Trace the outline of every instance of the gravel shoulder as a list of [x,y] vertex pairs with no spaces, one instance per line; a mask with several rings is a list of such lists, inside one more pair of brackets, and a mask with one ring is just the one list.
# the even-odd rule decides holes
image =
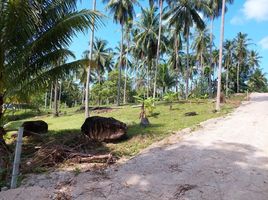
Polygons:
[[104,199],[119,200],[131,199],[136,200],[202,200],[268,200],[268,94],[251,94],[251,101],[242,105],[227,117],[211,120],[202,124],[201,128],[189,134],[183,134],[179,133],[170,137],[159,143],[153,145],[134,158],[121,165],[111,167],[104,171],[94,172],[87,172],[74,176],[72,172],[68,171],[57,172],[50,174],[36,176],[29,179],[24,187],[0,193],[0,200],[36,199],[41,200],[62,197],[81,200],[85,199],[100,200]]

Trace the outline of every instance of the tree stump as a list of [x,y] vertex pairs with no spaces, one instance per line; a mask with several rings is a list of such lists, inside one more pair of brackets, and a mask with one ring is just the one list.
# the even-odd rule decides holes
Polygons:
[[24,127],[24,131],[23,136],[30,136],[32,135],[31,132],[38,134],[43,134],[48,132],[48,124],[45,122],[41,120],[37,120],[39,121],[27,121],[22,124],[22,127]]
[[108,118],[96,116],[92,117],[87,118],[81,128],[81,131],[91,139],[102,142],[102,141],[109,142],[121,140],[125,138],[126,138],[127,130],[127,125],[124,123],[113,118]]
[[226,94],[222,93],[220,95],[220,103],[226,103],[226,100],[225,95]]

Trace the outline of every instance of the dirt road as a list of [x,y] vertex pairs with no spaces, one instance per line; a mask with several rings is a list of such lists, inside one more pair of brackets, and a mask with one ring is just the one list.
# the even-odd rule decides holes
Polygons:
[[[72,196],[72,199],[87,200],[87,199],[98,200],[106,199],[115,200],[200,200],[268,200],[268,94],[253,94],[249,103],[242,105],[232,114],[225,118],[214,120],[204,124],[204,127],[184,137],[183,141],[176,141],[177,136],[173,136],[168,140],[174,144],[156,145],[121,166],[111,168],[102,173],[95,174],[89,173],[82,173],[75,177],[71,177],[71,182],[59,186],[60,190]],[[49,182],[44,178],[37,186],[25,188],[20,188],[15,190],[0,193],[0,199],[8,200],[11,199],[48,199],[53,197],[55,191],[53,181]]]

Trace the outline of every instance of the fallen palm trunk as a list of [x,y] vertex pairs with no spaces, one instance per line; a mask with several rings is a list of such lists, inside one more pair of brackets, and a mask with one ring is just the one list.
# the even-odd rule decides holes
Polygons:
[[73,158],[68,160],[68,161],[78,163],[104,163],[109,164],[114,163],[115,160],[111,154],[106,154],[108,155],[87,155],[79,156],[81,155],[76,156]]

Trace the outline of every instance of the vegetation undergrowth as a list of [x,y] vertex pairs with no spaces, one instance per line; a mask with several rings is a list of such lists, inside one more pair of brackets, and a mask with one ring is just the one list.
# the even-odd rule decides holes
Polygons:
[[[94,150],[101,151],[110,152],[119,157],[125,156],[127,157],[135,155],[151,144],[164,138],[182,129],[195,126],[201,122],[213,118],[218,117],[230,112],[241,103],[240,102],[246,97],[243,95],[241,96],[232,96],[222,108],[221,112],[215,113],[214,110],[214,102],[210,100],[189,100],[188,102],[182,101],[174,102],[171,111],[168,103],[162,102],[157,103],[153,114],[149,117],[151,124],[149,127],[145,128],[141,127],[139,123],[140,107],[124,106],[105,113],[92,113],[92,115],[98,115],[106,117],[113,117],[127,124],[128,126],[128,139],[118,143],[113,143],[103,144]],[[75,142],[74,137],[80,134],[80,128],[84,120],[83,114],[75,112],[73,108],[69,113],[67,108],[64,115],[57,118],[47,115],[38,116],[18,121],[9,122],[8,128],[13,129],[17,128],[26,120],[34,120],[41,119],[47,122],[49,126],[49,133],[41,140],[47,143],[53,140],[56,145],[56,141],[61,143],[64,138],[66,145],[70,145]],[[30,140],[25,137],[25,147],[40,145],[40,140]],[[186,117],[184,114],[190,112],[196,112],[197,116]],[[10,138],[9,142],[13,141],[10,134],[6,137]],[[23,155],[26,157],[32,156],[30,151],[27,155]]]

